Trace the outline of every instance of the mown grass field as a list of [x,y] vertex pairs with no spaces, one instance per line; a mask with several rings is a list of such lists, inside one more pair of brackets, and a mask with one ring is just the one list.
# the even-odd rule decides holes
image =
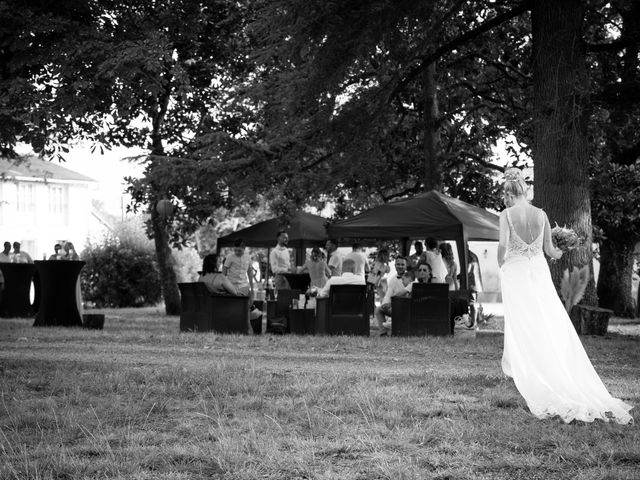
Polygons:
[[[502,337],[486,337],[481,339],[300,337],[296,336],[221,336],[213,334],[178,334],[178,319],[150,310],[108,310],[104,331],[61,328],[33,328],[31,319],[0,319],[0,479],[8,479],[424,479],[640,479],[640,412],[632,410],[637,425],[565,423],[555,419],[543,421],[533,419],[512,383],[500,370]],[[583,337],[583,343],[609,391],[635,405],[640,405],[640,336],[628,335],[637,326],[626,321],[606,337]]]

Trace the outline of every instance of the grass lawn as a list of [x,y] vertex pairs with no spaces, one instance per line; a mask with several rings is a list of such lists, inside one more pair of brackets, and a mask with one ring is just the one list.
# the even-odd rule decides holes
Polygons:
[[[502,338],[494,335],[474,339],[302,337],[298,336],[223,336],[212,334],[179,334],[177,317],[168,317],[153,309],[136,310],[108,310],[103,331],[63,328],[32,328],[32,319],[0,319],[0,479],[71,479],[94,478],[169,479],[563,479],[640,479],[640,412],[634,408],[635,426],[575,423],[567,425],[556,419],[541,421],[531,416],[511,381],[500,370]],[[640,340],[635,323],[620,322],[607,337],[581,337],[589,355],[610,393],[640,407]]]

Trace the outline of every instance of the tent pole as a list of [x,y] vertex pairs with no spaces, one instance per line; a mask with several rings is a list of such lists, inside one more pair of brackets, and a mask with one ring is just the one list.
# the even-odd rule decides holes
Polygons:
[[468,289],[468,258],[467,254],[468,248],[468,240],[467,235],[465,231],[464,226],[461,226],[461,233],[460,238],[456,240],[459,262],[460,260],[460,287],[463,291]]
[[403,257],[407,257],[409,256],[410,248],[410,240],[407,236],[402,239],[401,248],[401,252]]

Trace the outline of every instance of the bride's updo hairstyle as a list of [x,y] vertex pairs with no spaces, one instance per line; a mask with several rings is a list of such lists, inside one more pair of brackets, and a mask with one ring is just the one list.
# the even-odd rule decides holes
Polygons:
[[505,193],[513,195],[514,197],[525,196],[525,198],[527,194],[528,186],[524,178],[520,169],[511,167],[507,169],[504,174],[505,181],[503,187]]

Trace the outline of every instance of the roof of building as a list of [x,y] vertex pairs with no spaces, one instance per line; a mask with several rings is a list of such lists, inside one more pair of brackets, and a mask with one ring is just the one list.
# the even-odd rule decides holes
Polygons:
[[16,160],[11,160],[4,158],[0,158],[0,176],[2,179],[11,178],[30,179],[36,181],[61,181],[66,182],[89,183],[97,182],[97,180],[64,167],[55,161],[48,161],[36,156],[26,156]]

